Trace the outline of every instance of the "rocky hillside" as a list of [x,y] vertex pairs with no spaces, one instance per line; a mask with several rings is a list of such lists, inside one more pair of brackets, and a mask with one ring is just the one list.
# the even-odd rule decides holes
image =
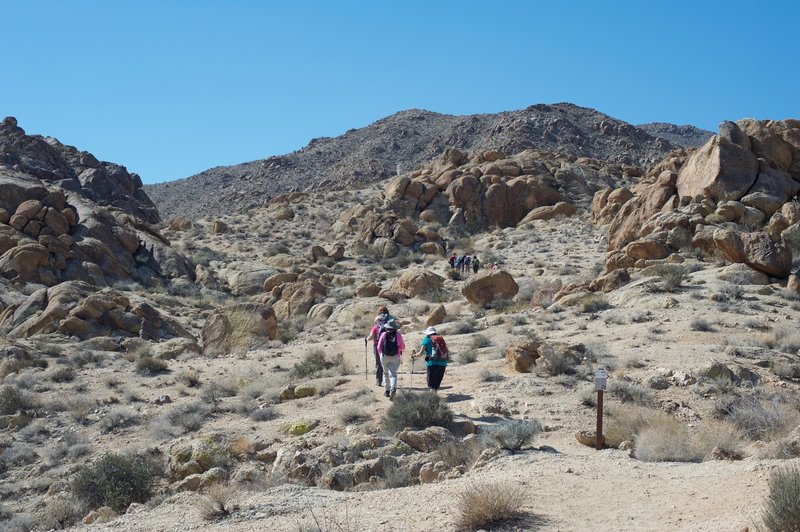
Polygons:
[[[471,152],[498,150],[508,153],[518,153],[526,149],[535,149],[581,157],[589,157],[619,164],[645,166],[657,162],[676,147],[696,144],[696,131],[677,126],[673,130],[654,128],[656,132],[664,130],[671,136],[667,139],[591,109],[563,103],[552,105],[535,105],[519,111],[461,116],[446,115],[420,110],[404,111],[378,121],[364,128],[351,130],[338,137],[313,139],[305,148],[293,153],[227,167],[217,167],[186,179],[147,186],[146,190],[156,203],[163,217],[170,218],[179,214],[193,217],[238,212],[261,205],[277,194],[314,189],[338,189],[378,181],[412,169],[442,154],[450,148]],[[683,130],[690,137],[679,143]]]
[[643,130],[655,137],[664,139],[678,146],[689,148],[702,146],[714,133],[710,131],[704,130],[691,125],[677,125],[669,123],[657,122],[637,125],[638,128]]

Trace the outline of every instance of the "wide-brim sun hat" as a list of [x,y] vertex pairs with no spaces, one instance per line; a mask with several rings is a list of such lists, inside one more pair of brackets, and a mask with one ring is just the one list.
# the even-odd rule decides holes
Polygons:
[[431,326],[424,331],[425,336],[430,335],[437,334],[435,327]]
[[398,325],[393,321],[388,321],[384,326],[384,330],[398,330]]

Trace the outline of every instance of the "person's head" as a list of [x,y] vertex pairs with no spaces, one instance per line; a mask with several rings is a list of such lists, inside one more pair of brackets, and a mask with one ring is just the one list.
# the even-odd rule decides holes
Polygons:
[[398,327],[397,323],[393,320],[389,320],[385,325],[384,327],[384,331],[391,333],[393,333],[397,331],[399,327]]
[[437,334],[435,327],[431,326],[424,331],[425,336],[429,336]]
[[379,314],[387,314],[389,313],[387,308],[385,305],[381,305],[378,310]]

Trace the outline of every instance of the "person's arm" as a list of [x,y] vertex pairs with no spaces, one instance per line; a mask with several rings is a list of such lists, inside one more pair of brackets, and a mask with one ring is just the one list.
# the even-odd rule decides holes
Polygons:
[[373,325],[367,338],[366,339],[367,341],[372,340],[374,340],[377,332],[377,327]]
[[382,356],[383,347],[386,333],[384,332],[380,337],[377,344],[377,349],[379,356]]
[[398,349],[399,354],[401,357],[403,352],[405,348],[405,346],[404,341],[402,336],[399,332],[397,333]]

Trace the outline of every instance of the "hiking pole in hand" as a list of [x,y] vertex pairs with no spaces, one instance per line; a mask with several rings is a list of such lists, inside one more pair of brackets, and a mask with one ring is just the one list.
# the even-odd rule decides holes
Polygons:
[[365,380],[368,380],[368,363],[367,348],[367,344],[368,342],[366,338],[364,338],[365,352]]
[[410,388],[412,392],[413,390],[413,385],[414,365],[415,359],[414,355],[417,353],[412,353],[411,362],[411,369]]

